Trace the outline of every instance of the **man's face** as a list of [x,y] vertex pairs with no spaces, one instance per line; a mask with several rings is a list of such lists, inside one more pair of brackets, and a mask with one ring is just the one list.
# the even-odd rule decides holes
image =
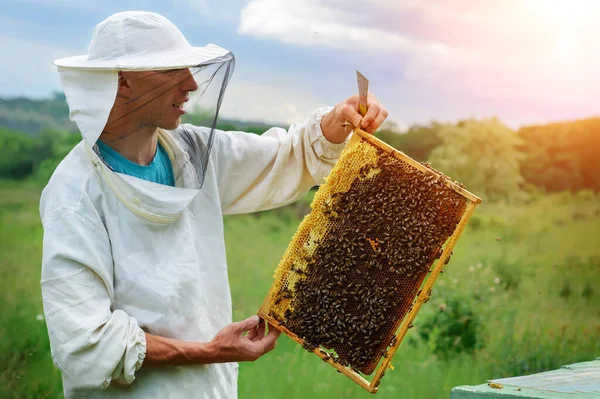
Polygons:
[[188,68],[162,71],[121,72],[119,83],[119,94],[127,99],[126,104],[131,110],[127,118],[131,118],[133,122],[141,127],[156,127],[171,130],[176,128],[180,122],[180,118],[185,112],[183,108],[185,102],[189,100],[189,92],[194,91],[199,88]]

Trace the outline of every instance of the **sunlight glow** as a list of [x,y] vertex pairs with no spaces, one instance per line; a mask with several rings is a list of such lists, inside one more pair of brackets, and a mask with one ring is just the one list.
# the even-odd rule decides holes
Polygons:
[[530,0],[526,5],[533,18],[537,20],[541,27],[546,33],[548,40],[553,43],[552,54],[553,58],[562,65],[575,64],[575,61],[582,56],[581,49],[590,43],[590,38],[584,32],[582,27],[589,26],[591,16],[600,14],[600,1],[594,0]]
[[560,60],[564,62],[568,62],[572,61],[576,56],[578,52],[578,47],[576,38],[574,34],[570,33],[564,33],[558,40],[556,44],[556,48],[555,53]]
[[533,4],[543,18],[557,24],[567,24],[571,23],[589,7],[593,8],[598,6],[598,2],[593,0],[587,1],[553,0],[535,0]]

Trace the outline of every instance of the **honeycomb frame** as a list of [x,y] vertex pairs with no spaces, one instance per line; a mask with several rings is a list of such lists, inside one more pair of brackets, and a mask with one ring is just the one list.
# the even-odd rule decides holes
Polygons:
[[[452,250],[468,221],[481,199],[433,168],[418,162],[364,131],[357,128],[324,184],[319,187],[311,204],[311,212],[303,219],[275,271],[273,283],[257,313],[262,318],[326,362],[369,392],[376,393],[386,371],[391,365],[391,361],[422,305],[429,300],[434,283],[452,254]],[[322,277],[326,273],[321,265],[307,262],[323,244],[324,237],[331,237],[332,227],[336,222],[323,222],[325,216],[336,214],[331,205],[337,195],[349,193],[353,188],[353,183],[368,184],[381,170],[374,167],[361,167],[369,164],[368,160],[380,162],[385,156],[389,159],[390,168],[404,170],[400,174],[413,174],[442,186],[458,198],[455,202],[458,206],[451,222],[453,232],[445,235],[434,258],[427,254],[426,270],[420,269],[416,271],[411,281],[407,283],[402,296],[396,293],[397,288],[388,291],[388,297],[399,298],[400,302],[393,302],[392,311],[387,312],[383,322],[387,329],[380,343],[369,348],[371,357],[365,355],[360,359],[369,359],[359,367],[348,363],[344,356],[349,356],[347,347],[343,346],[343,337],[335,336],[342,342],[328,347],[312,343],[297,334],[300,329],[289,324],[302,325],[302,316],[298,321],[291,316],[303,306],[299,302],[303,291],[295,291],[296,286],[315,289],[319,296],[323,289],[329,294],[333,288],[344,291],[354,283],[342,286],[320,285],[324,281],[307,280],[310,276],[307,271],[319,266]],[[376,252],[379,240],[366,237],[367,248],[370,253]],[[390,273],[392,269],[396,272],[406,274],[405,270],[390,263]],[[370,375],[375,372],[374,377],[369,381],[360,374]],[[356,157],[367,160],[362,164],[357,164]],[[310,313],[303,313],[305,319],[313,313],[310,307]],[[382,290],[375,282],[375,289]],[[350,222],[339,220],[337,224]],[[368,288],[361,287],[363,293]]]

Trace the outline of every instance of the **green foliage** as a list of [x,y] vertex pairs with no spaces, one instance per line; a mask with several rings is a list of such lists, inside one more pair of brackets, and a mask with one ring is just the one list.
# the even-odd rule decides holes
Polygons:
[[[494,330],[491,336],[496,338],[485,351],[479,353],[479,361],[487,365],[490,375],[500,378],[524,375],[557,369],[576,360],[564,361],[574,352],[585,354],[586,350],[590,354],[581,356],[580,361],[594,360],[596,351],[587,343],[591,339],[598,339],[600,330],[590,332],[594,325],[585,326],[585,324],[576,329],[568,325],[569,317],[556,317],[552,324],[548,324],[546,315],[541,317],[533,311],[526,317],[521,316],[517,309],[511,308],[502,312],[503,318],[489,324],[490,329]],[[498,339],[501,334],[504,339]]]
[[0,154],[3,154],[0,158],[0,177],[4,178],[19,179],[24,178],[32,173],[36,164],[36,158],[35,154],[38,147],[37,140],[29,136],[23,134],[0,128]]
[[[80,134],[52,129],[43,129],[35,136],[0,128],[0,154],[4,154],[0,159],[0,178],[22,180],[30,177],[43,184],[47,183],[58,164],[81,139]],[[248,124],[244,126],[237,125],[235,121],[217,123],[217,128],[222,130],[245,131],[261,135],[267,128],[261,124]],[[210,125],[212,121],[207,113],[191,113],[187,122],[199,125]]]
[[523,265],[516,261],[512,262],[508,261],[505,257],[492,262],[492,267],[497,277],[498,284],[506,290],[509,291],[518,291],[523,277]]
[[581,296],[587,300],[593,297],[595,292],[590,281],[586,281],[584,287],[583,292],[582,290]]
[[[402,133],[392,128],[383,128],[374,135],[418,161],[431,161],[434,165],[464,183],[473,191],[480,190],[482,196],[489,200],[518,198],[524,195],[518,189],[526,187],[529,193],[535,186],[551,192],[565,190],[574,191],[586,189],[600,191],[600,157],[596,156],[600,145],[600,117],[575,121],[523,127],[515,135],[495,118],[480,121],[469,120],[453,125],[434,122],[428,125],[414,125],[407,132]],[[472,174],[483,170],[478,179],[473,178]],[[497,180],[506,181],[506,187],[502,188],[502,183]],[[519,169],[523,180],[514,170]]]
[[563,285],[559,293],[560,297],[564,298],[568,298],[570,297],[572,293],[572,289],[570,285],[569,281],[565,281],[564,280]]
[[446,359],[462,352],[471,353],[483,345],[481,336],[482,328],[481,322],[474,309],[474,299],[468,296],[455,291],[442,290],[440,303],[435,311],[431,313],[427,313],[425,317],[419,319],[419,334],[433,353]]
[[411,126],[407,132],[402,133],[392,129],[382,129],[376,132],[375,136],[379,138],[395,148],[402,151],[412,158],[419,161],[427,161],[432,151],[443,143],[440,137],[440,132],[445,125],[434,122],[428,125],[417,125]]
[[[524,156],[509,161],[505,156],[505,148],[501,148],[507,141],[504,136],[498,144],[494,141],[497,137],[493,131],[508,130],[495,119],[477,122],[463,121],[455,125],[433,122],[426,125],[413,125],[404,133],[391,123],[386,124],[374,135],[418,161],[432,160],[448,173],[488,200],[511,199],[523,196],[515,187],[527,188],[527,193],[538,187],[550,192],[566,190],[575,191],[586,189],[600,191],[600,158],[596,153],[600,145],[600,117],[583,120],[537,126],[529,126],[519,129],[517,137],[523,140],[515,146]],[[75,124],[69,120],[67,104],[63,93],[57,92],[49,99],[34,100],[26,98],[0,99],[0,126],[36,136],[46,129],[70,132],[77,131]],[[479,124],[477,130],[493,134],[487,141],[480,137],[462,148],[456,143],[451,151],[447,147],[453,138],[444,138],[445,133],[472,127],[472,123]],[[217,128],[221,130],[233,130],[261,134],[272,126],[258,122],[218,119]],[[203,126],[212,126],[214,111],[195,110],[184,117],[182,122]],[[32,163],[28,158],[10,162],[19,164],[17,175],[21,177]],[[490,158],[499,162],[491,161],[483,169],[485,173],[479,173],[479,179],[473,179],[468,170],[477,171],[482,165],[481,159]],[[516,162],[525,181],[515,181],[513,170]],[[493,179],[506,182],[506,188],[499,183]],[[459,152],[466,149],[473,152]],[[493,123],[499,127],[492,128]],[[475,180],[476,186],[470,183]]]
[[42,130],[38,136],[34,137],[0,128],[0,151],[3,155],[0,159],[0,178],[17,179],[24,179],[32,176],[45,185],[58,164],[80,139],[80,135],[47,129]]
[[35,100],[26,98],[0,99],[0,127],[5,127],[34,135],[38,134],[45,129],[61,130],[72,132],[76,130],[76,125],[69,120],[69,112],[67,104],[62,93],[55,93],[52,99]]
[[579,256],[571,256],[561,263],[554,265],[556,272],[564,276],[562,280],[562,285],[559,291],[559,296],[564,299],[573,298],[577,299],[582,298],[587,301],[592,300],[595,294],[592,282],[597,281],[597,276],[600,275],[600,256],[594,256],[586,258]]
[[[270,128],[271,126],[267,124],[256,122],[245,122],[237,120],[230,120],[219,118],[216,125],[216,128],[223,131],[241,131],[260,135]],[[197,109],[192,112],[187,113],[182,119],[182,123],[187,123],[196,126],[212,126],[214,115],[214,111],[205,111]]]
[[192,111],[186,113],[181,119],[182,123],[185,123],[197,126],[211,126],[214,120],[214,110],[205,110],[197,108]]
[[516,134],[495,118],[478,121],[470,120],[461,122],[455,126],[444,125],[440,133],[442,144],[431,153],[430,162],[436,168],[465,184],[469,190],[491,201],[515,199],[521,195],[520,188],[523,182],[519,169],[522,156],[517,149],[520,143]]
[[567,190],[574,191],[585,189],[600,191],[600,158],[597,153],[600,148],[600,118],[591,118],[578,121],[551,124],[542,126],[529,126],[520,129],[518,133],[523,140],[522,149],[527,156],[521,166],[523,176],[527,182],[542,187],[549,192]]
[[[521,128],[515,135],[495,118],[481,121],[462,121],[455,125],[441,124],[434,122],[429,125],[414,125],[405,134],[393,129],[383,128],[374,135],[418,161],[429,161],[467,185],[473,192],[481,188],[487,200],[512,199],[524,196],[519,190],[525,183],[551,192],[566,190],[575,191],[588,189],[600,192],[600,157],[596,156],[600,145],[600,117],[576,121]],[[480,171],[478,180],[471,175]],[[520,179],[515,169],[519,170],[524,180]],[[500,180],[507,184],[503,189]],[[473,130],[469,135],[464,130]],[[463,135],[457,133],[463,129]]]
[[62,160],[72,149],[75,145],[81,141],[81,137],[77,134],[67,134],[59,132],[46,132],[41,136],[49,141],[48,146],[49,149],[48,154],[37,166],[33,177],[37,181],[43,184],[47,183],[58,165]]

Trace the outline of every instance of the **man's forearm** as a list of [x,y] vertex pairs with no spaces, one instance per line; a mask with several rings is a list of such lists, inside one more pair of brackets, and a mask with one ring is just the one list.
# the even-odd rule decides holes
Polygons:
[[204,364],[219,362],[216,348],[209,342],[192,342],[166,338],[146,333],[146,356],[142,365],[155,366],[171,365],[174,366],[181,365]]
[[187,365],[236,362],[243,361],[253,361],[275,348],[275,343],[280,333],[276,328],[269,327],[269,332],[265,336],[266,328],[266,323],[260,321],[259,317],[255,315],[240,322],[232,323],[222,328],[210,342],[192,342],[166,338],[146,333],[146,355],[142,366]]

